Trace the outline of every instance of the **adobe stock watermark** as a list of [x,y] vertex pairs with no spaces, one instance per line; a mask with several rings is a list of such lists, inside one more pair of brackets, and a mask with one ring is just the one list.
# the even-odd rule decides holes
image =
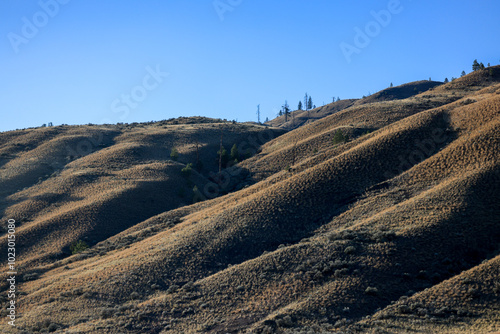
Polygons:
[[141,102],[142,102],[147,98],[149,93],[158,88],[160,85],[169,74],[169,73],[160,71],[160,65],[156,65],[155,70],[149,66],[146,67],[147,74],[143,77],[141,85],[134,86],[131,90],[129,94],[121,94],[120,98],[115,99],[111,104],[111,110],[116,114],[120,114],[120,120],[127,118],[131,110],[137,108]]
[[14,327],[17,325],[15,324],[16,318],[16,277],[17,273],[16,266],[16,235],[15,237],[16,221],[13,219],[8,219],[7,231],[8,233],[7,239],[8,241],[8,255],[7,253],[8,267],[7,274],[10,276],[7,278],[8,286],[7,296],[8,300],[7,315],[8,320],[8,324]]
[[[388,170],[384,174],[385,179],[391,179],[410,169],[414,166],[427,159],[438,152],[440,147],[450,139],[450,135],[447,133],[446,128],[436,127],[431,130],[431,135],[422,140],[416,139],[414,142],[414,149],[406,155],[398,155],[399,164]],[[444,124],[450,124],[450,118],[448,114],[444,114],[442,117]]]
[[[120,121],[124,121],[129,115],[132,109],[135,109],[148,97],[149,93],[158,88],[165,80],[165,78],[169,76],[169,73],[164,72],[160,69],[160,65],[157,64],[155,68],[148,66],[144,69],[146,73],[142,79],[141,84],[132,87],[129,93],[120,94],[120,97],[113,100],[110,106],[111,111],[116,115]],[[85,156],[91,153],[104,142],[104,136],[102,132],[100,132],[86,139],[79,141],[75,147],[67,146],[66,148],[67,152],[70,157],[80,157]],[[113,121],[108,118],[104,118],[98,123],[103,124],[111,124]]]
[[352,62],[352,56],[355,54],[360,54],[362,50],[369,46],[373,39],[380,35],[383,29],[387,27],[392,21],[393,16],[401,13],[404,9],[400,0],[390,0],[387,5],[387,9],[383,9],[379,11],[372,10],[370,13],[374,20],[368,22],[362,30],[360,27],[354,27],[355,35],[353,39],[353,43],[351,44],[342,41],[339,46],[348,64]]
[[51,19],[52,19],[59,14],[61,6],[68,4],[71,0],[40,0],[38,4],[41,10],[36,12],[29,18],[25,16],[20,19],[23,23],[20,33],[8,32],[7,37],[13,50],[17,55],[20,51],[20,46],[27,44],[38,35],[39,31],[46,26],[47,26]]
[[232,12],[234,9],[242,4],[243,0],[214,0],[212,4],[216,12],[219,17],[220,21],[224,21],[225,15],[228,12]]

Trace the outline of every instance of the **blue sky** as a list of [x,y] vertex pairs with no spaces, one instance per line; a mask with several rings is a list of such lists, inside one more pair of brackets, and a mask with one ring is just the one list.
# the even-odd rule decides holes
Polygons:
[[306,92],[310,94],[316,106],[331,102],[333,97],[356,98],[388,87],[392,81],[394,85],[430,78],[441,81],[446,77],[459,77],[462,70],[470,72],[473,59],[494,65],[499,64],[500,2],[496,0],[473,1],[387,0],[328,1],[200,0],[195,1],[165,0],[125,1],[28,0],[3,0],[0,4],[0,131],[36,126],[50,122],[55,125],[70,124],[133,122],[168,119],[173,117],[198,115],[242,121],[256,120],[256,108],[260,103],[262,120],[274,117],[286,99],[294,110]]

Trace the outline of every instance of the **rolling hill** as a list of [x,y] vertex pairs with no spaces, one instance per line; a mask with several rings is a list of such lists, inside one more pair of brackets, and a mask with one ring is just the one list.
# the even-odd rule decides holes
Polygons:
[[[8,333],[314,333],[489,333],[500,331],[500,246],[500,65],[472,73],[448,83],[420,82],[390,88],[363,99],[339,101],[309,112],[318,116],[291,126],[276,118],[266,126],[241,124],[198,118],[132,125],[66,126],[20,130],[0,134],[0,185],[2,221],[16,219],[17,317],[15,330],[7,322],[7,273],[2,273],[3,332]],[[235,143],[244,159],[218,173],[217,156],[221,135],[227,150]],[[180,170],[200,159],[204,168],[187,173]],[[8,230],[0,237],[0,246],[6,260]],[[73,255],[71,248],[80,240],[90,247]],[[180,152],[177,161],[169,156],[174,146]],[[294,116],[295,120],[306,117],[303,112]]]
[[289,130],[294,129],[330,115],[352,106],[358,106],[364,104],[377,102],[399,100],[408,98],[432,89],[442,84],[441,82],[429,81],[418,81],[388,88],[376,93],[360,99],[347,99],[341,100],[309,110],[297,110],[290,112],[289,116],[282,115],[265,123],[275,127],[280,127]]

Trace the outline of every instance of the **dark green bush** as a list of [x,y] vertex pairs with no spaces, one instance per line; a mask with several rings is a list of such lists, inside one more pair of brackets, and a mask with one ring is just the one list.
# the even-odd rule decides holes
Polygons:
[[338,129],[335,134],[332,141],[333,141],[333,144],[338,144],[345,143],[348,141],[348,137],[345,135],[343,133],[340,129]]
[[188,178],[191,174],[192,172],[192,168],[193,164],[192,163],[188,163],[181,171],[181,173],[182,173],[184,177]]
[[70,245],[70,249],[72,253],[73,254],[77,254],[82,252],[89,248],[88,244],[81,240],[79,240]]
[[172,160],[177,161],[179,156],[178,152],[176,148],[172,148],[171,151],[170,156]]

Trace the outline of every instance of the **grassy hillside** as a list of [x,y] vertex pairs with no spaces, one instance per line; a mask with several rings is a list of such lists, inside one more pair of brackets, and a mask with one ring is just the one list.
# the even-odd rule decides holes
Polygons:
[[[245,142],[247,136],[256,140],[254,146],[246,145],[256,151],[264,141],[284,132],[256,126],[238,125],[227,123],[201,122],[190,124],[181,119],[172,124],[162,122],[132,126],[83,126],[77,127],[63,126],[15,131],[1,134],[0,154],[7,158],[0,170],[0,187],[1,191],[0,208],[3,217],[13,217],[18,221],[17,237],[23,240],[19,250],[23,256],[18,258],[18,265],[30,267],[36,264],[44,264],[70,255],[70,245],[79,240],[94,245],[156,214],[193,203],[195,185],[202,190],[205,185],[211,183],[210,174],[218,171],[217,153],[219,149],[221,130],[224,144],[229,151],[231,145]],[[189,178],[181,171],[189,162],[195,165],[197,160],[203,161],[203,167],[197,170],[194,166]],[[172,148],[178,149],[179,157],[176,161],[170,157]],[[238,177],[237,182],[244,181]]]
[[288,117],[284,115],[275,118],[266,123],[272,126],[279,127],[290,130],[294,129],[348,108],[352,106],[358,106],[364,104],[377,102],[399,100],[408,98],[432,89],[442,84],[441,82],[427,81],[419,81],[388,88],[376,93],[360,99],[349,99],[341,100],[319,107],[309,110],[298,110],[292,111]]
[[[20,285],[18,331],[1,322],[3,332],[118,333],[489,333],[500,331],[499,308],[500,178],[500,67],[493,67],[435,87],[425,82],[395,87],[349,105],[286,133],[282,130],[260,126],[182,121],[177,124],[150,124],[133,127],[60,127],[1,133],[2,216],[20,221],[18,231]],[[227,170],[214,182],[221,127],[226,145],[257,142],[248,158]],[[207,163],[203,170],[187,178],[179,171],[197,158],[194,142],[199,142],[199,154]],[[100,138],[91,150],[69,156],[65,147]],[[219,186],[218,196],[204,196],[203,201],[192,203],[194,185],[207,195],[210,182]],[[91,248],[73,256],[67,251],[75,240],[86,240]],[[170,160],[170,148],[178,147],[179,161]],[[416,84],[428,87],[426,92],[411,94]],[[6,236],[0,239],[1,248],[6,250]],[[185,187],[185,197],[176,193]],[[345,140],[337,141],[339,130]]]

